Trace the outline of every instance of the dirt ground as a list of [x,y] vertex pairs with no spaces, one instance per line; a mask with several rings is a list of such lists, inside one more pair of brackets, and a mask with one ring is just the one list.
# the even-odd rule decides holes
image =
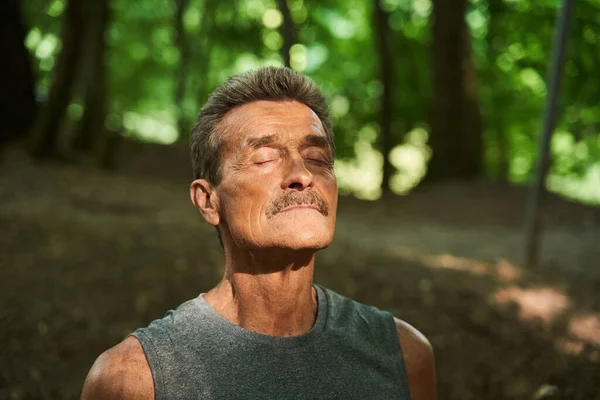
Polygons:
[[[417,327],[430,338],[436,353],[439,399],[600,399],[600,234],[599,211],[550,196],[544,212],[545,229],[542,264],[536,269],[520,267],[522,222],[526,189],[482,182],[428,187],[406,197],[395,196],[371,203],[342,196],[334,245],[318,254],[316,281],[351,298],[386,309]],[[130,162],[117,172],[103,172],[88,166],[34,164],[18,150],[5,153],[0,164],[0,399],[77,399],[87,371],[98,354],[122,340],[130,332],[161,316],[168,310],[212,287],[221,277],[223,257],[214,230],[203,224],[188,199],[189,173],[185,151],[149,147],[129,154]]]

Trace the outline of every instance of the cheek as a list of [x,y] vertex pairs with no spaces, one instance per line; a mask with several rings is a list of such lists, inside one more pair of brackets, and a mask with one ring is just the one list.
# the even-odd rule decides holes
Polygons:
[[323,189],[327,196],[335,196],[337,199],[338,186],[336,177],[333,171],[329,171],[321,175],[322,185]]
[[336,213],[337,211],[338,193],[338,187],[336,178],[333,173],[327,177],[324,183],[324,194],[329,204],[330,212],[330,218],[331,216],[335,222]]
[[252,223],[262,214],[269,205],[268,188],[267,182],[260,179],[247,180],[239,179],[239,180],[228,182],[227,189],[223,191],[223,195],[224,213],[228,217],[230,225],[239,223],[243,224]]

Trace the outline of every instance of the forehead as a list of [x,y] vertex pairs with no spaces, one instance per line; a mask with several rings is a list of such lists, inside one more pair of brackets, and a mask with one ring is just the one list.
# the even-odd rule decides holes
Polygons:
[[249,137],[258,135],[273,134],[280,136],[303,137],[308,134],[326,136],[323,126],[319,118],[308,106],[296,101],[256,101],[236,108],[228,112],[218,125],[228,145],[238,144]]

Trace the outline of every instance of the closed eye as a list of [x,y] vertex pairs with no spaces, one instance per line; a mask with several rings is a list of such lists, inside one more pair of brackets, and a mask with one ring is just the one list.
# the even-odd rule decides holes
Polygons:
[[275,161],[275,159],[270,159],[272,160],[256,161],[253,163],[256,165],[264,165],[269,163]]
[[305,158],[305,160],[316,167],[322,168],[326,168],[330,169],[333,168],[333,163],[327,159],[323,157],[316,158],[312,157],[308,158]]
[[309,161],[315,163],[322,165],[331,165],[332,163],[328,157],[324,154],[323,150],[318,148],[313,147],[308,149],[307,150],[304,154],[304,158]]
[[281,157],[280,153],[277,149],[265,147],[259,149],[253,154],[252,158],[252,162],[256,165],[264,165],[269,163],[275,161]]

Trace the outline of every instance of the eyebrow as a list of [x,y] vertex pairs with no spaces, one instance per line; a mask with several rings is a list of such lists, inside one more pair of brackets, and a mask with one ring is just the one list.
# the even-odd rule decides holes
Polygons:
[[[256,149],[268,145],[275,143],[277,140],[278,135],[274,134],[270,134],[268,135],[250,137],[245,140],[242,145],[242,149]],[[306,145],[327,148],[331,146],[327,138],[322,136],[312,134],[307,134],[303,139],[303,143]]]
[[250,137],[245,140],[242,146],[243,149],[250,148],[255,149],[271,144],[275,142],[277,137],[274,133],[273,134],[255,137]]
[[311,134],[304,136],[304,143],[308,145],[320,147],[330,147],[330,145],[329,141],[326,137],[312,134]]

